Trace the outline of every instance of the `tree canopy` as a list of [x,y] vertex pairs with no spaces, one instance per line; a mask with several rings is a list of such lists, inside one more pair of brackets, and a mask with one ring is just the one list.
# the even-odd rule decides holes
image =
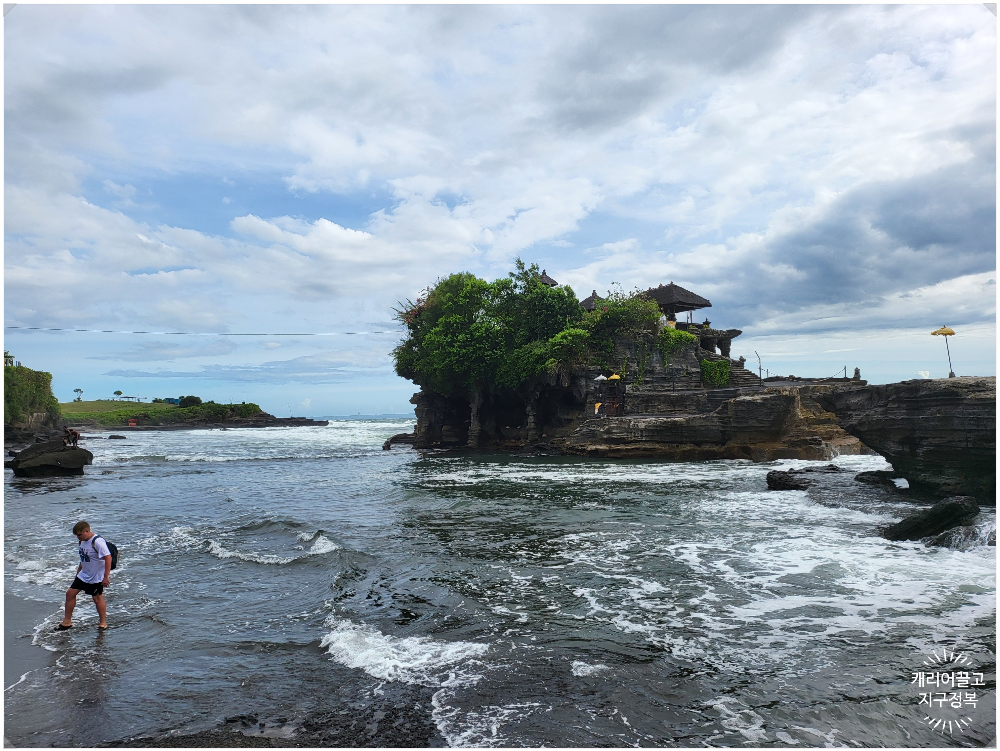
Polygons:
[[406,338],[393,352],[397,374],[444,395],[466,394],[474,390],[516,389],[527,380],[547,370],[571,369],[590,364],[609,366],[616,335],[654,334],[661,315],[656,304],[637,294],[611,293],[594,311],[584,311],[570,286],[549,287],[542,282],[538,264],[527,266],[517,258],[515,272],[489,283],[469,273],[457,273],[441,279],[415,301],[408,300],[396,310],[396,317],[406,328]]

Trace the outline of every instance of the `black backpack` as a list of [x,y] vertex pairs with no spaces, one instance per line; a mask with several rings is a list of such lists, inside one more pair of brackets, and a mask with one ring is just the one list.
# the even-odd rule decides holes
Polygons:
[[[116,545],[107,540],[96,533],[92,539],[104,539],[110,553],[112,562],[111,567],[112,571],[117,568],[119,559],[119,551]],[[95,542],[94,547],[96,553],[96,544]]]

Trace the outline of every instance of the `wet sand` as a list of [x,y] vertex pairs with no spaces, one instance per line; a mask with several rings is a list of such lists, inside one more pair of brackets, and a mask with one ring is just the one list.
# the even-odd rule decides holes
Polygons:
[[56,612],[62,606],[51,603],[45,603],[24,599],[4,592],[4,686],[5,690],[19,681],[25,674],[35,670],[50,667],[56,659],[56,654],[41,647],[32,645],[33,629],[46,617]]

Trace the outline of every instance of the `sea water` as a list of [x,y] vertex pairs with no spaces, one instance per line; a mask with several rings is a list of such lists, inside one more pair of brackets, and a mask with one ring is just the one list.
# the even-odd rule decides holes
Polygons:
[[[682,463],[541,457],[423,455],[406,446],[382,451],[383,440],[412,427],[412,420],[331,421],[329,427],[129,432],[126,441],[88,434],[83,444],[96,455],[84,477],[28,480],[5,475],[5,592],[50,608],[22,638],[52,658],[5,689],[5,736],[17,745],[82,745],[210,729],[249,715],[288,735],[325,712],[350,711],[390,690],[413,689],[405,713],[434,727],[436,744],[458,746],[981,746],[995,736],[995,548],[976,543],[959,550],[883,540],[876,531],[918,508],[906,495],[853,482],[855,472],[888,468],[881,457],[839,457],[842,481],[815,491],[767,492],[764,475],[771,469],[818,465],[802,461]],[[122,561],[107,592],[110,631],[98,633],[94,606],[81,595],[71,632],[54,632],[78,558],[71,528],[80,518],[120,548]],[[957,710],[921,697],[948,689],[920,687],[913,678],[942,660],[960,660],[977,687],[964,688]],[[977,519],[982,544],[996,523],[992,508]]]

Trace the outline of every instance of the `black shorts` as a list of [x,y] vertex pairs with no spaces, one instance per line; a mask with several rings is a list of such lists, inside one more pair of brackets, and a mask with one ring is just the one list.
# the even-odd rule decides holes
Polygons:
[[81,590],[89,595],[94,596],[102,595],[104,587],[102,583],[90,583],[84,582],[78,577],[76,577],[71,585],[70,589]]

